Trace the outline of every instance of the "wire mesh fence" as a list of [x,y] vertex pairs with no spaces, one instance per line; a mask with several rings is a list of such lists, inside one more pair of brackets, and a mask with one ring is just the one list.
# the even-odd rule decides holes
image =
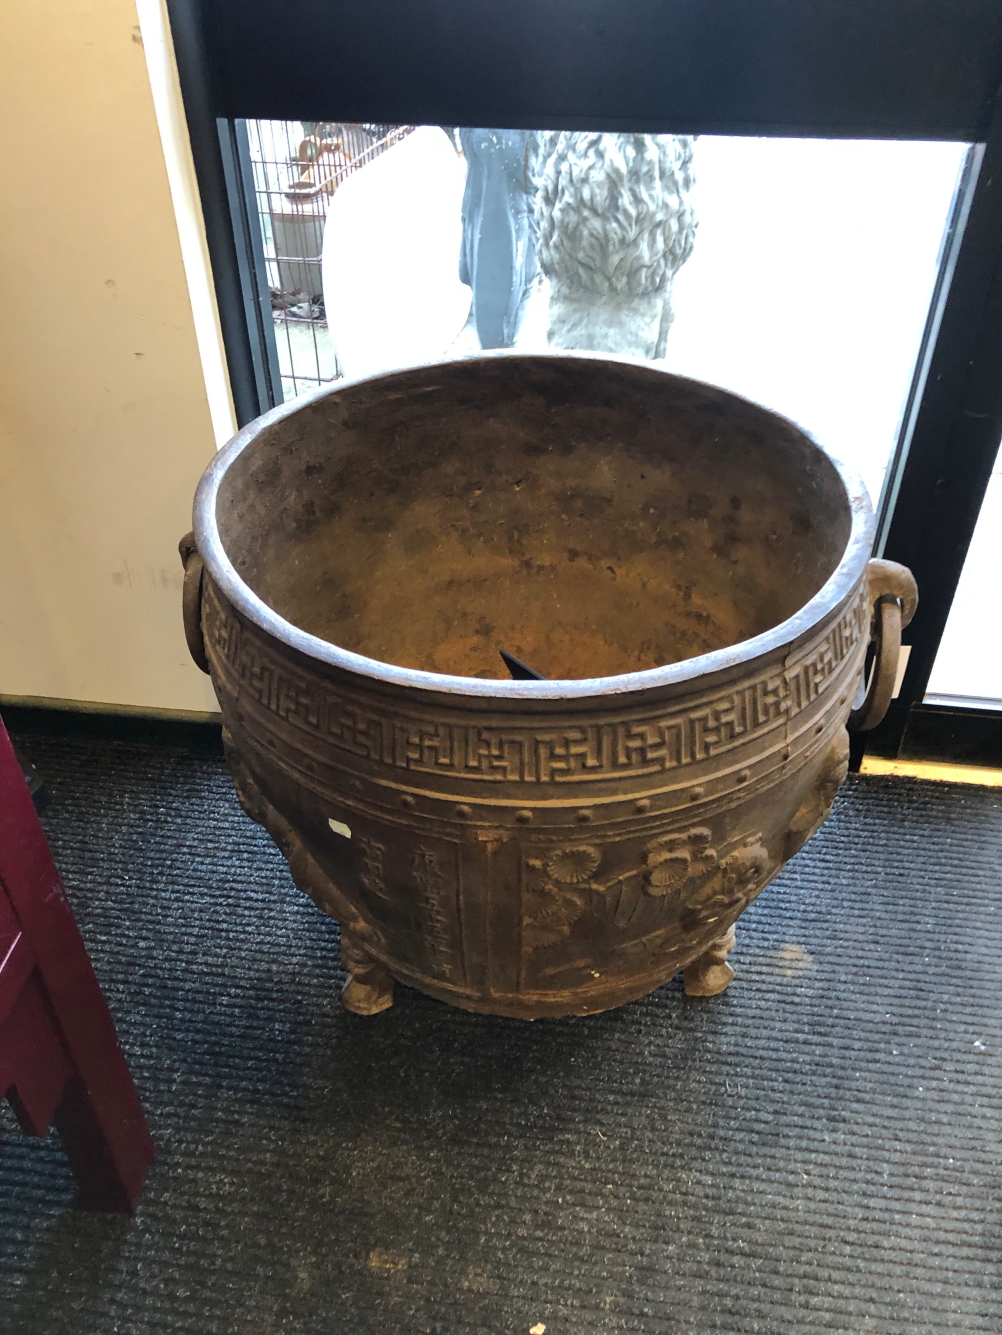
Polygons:
[[340,378],[341,371],[328,329],[323,293],[321,265],[325,222],[333,193],[350,174],[357,171],[413,130],[410,126],[299,121],[247,120],[247,126],[258,216],[260,221],[284,398],[289,399]]

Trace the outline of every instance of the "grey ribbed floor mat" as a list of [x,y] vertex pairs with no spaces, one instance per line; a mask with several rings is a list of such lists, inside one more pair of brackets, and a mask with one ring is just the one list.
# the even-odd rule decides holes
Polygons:
[[999,1168],[1002,1139],[1002,1022],[996,920],[1002,913],[1002,790],[856,778],[842,791],[829,824],[742,919],[733,988],[713,1001],[686,1001],[677,982],[640,1002],[595,1018],[531,1024],[466,1015],[401,988],[394,1009],[370,1020],[340,1010],[336,927],[295,891],[270,840],[240,813],[221,763],[171,751],[32,737],[24,745],[55,793],[46,826],[149,1115],[159,1154],[137,1215],[130,1222],[74,1212],[74,1188],[57,1140],[32,1141],[0,1121],[0,1328],[4,1333],[300,1332],[304,1335],[525,1335],[538,1322],[551,1334],[867,1331],[882,1333],[1002,1330]]

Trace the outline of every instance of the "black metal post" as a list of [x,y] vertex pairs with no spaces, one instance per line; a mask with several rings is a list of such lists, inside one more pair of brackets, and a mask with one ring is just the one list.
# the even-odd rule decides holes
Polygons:
[[250,352],[260,413],[283,401],[277,346],[257,203],[246,121],[219,119],[217,123],[233,233],[237,240],[237,258],[241,294],[249,336]]

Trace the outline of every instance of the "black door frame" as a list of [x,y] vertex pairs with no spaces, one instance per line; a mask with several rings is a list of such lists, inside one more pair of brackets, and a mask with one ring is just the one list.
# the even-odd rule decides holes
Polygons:
[[1002,714],[924,705],[922,701],[1002,435],[1002,4],[993,0],[679,0],[365,0],[167,0],[237,415],[241,425],[279,402],[273,328],[262,278],[260,238],[241,153],[244,118],[362,121],[777,136],[954,140],[973,144],[944,246],[941,271],[881,507],[876,552],[911,566],[922,594],[919,610],[905,637],[912,648],[900,695],[867,744],[875,753],[1002,764]]
[[867,747],[879,755],[962,759],[977,741],[986,763],[1002,764],[1002,718],[986,711],[926,705],[922,703],[998,451],[1002,427],[1002,102],[999,98],[984,144],[975,151],[958,195],[953,226],[946,240],[940,275],[914,377],[878,529],[877,552],[911,567],[920,588],[920,606],[905,638],[912,647],[900,694]]

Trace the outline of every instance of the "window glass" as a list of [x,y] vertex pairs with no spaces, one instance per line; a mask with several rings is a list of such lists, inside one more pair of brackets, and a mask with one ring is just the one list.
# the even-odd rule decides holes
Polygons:
[[1002,568],[1002,459],[997,458],[927,689],[927,701],[945,704],[1002,707],[1002,622],[997,614],[999,572]]
[[859,468],[876,504],[897,432],[938,269],[940,249],[967,146],[954,143],[662,136],[296,122],[248,122],[283,385],[288,397],[348,375],[476,352],[482,347],[581,348],[647,357],[676,372],[722,385],[792,417],[835,454]]

